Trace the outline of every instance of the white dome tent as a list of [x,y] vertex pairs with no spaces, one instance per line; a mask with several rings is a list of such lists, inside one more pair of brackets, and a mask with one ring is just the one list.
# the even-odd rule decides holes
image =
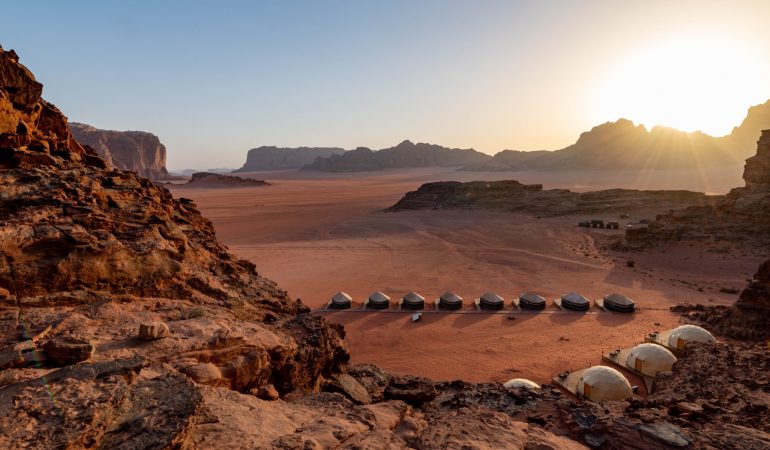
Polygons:
[[577,394],[593,401],[624,400],[631,396],[633,393],[631,386],[627,379],[618,371],[609,367],[603,366],[593,366],[582,373],[577,385]]
[[659,345],[650,343],[644,343],[636,346],[629,352],[625,362],[626,366],[638,372],[651,377],[655,377],[659,372],[670,371],[677,359],[673,353],[667,349]]
[[540,390],[542,386],[530,380],[522,378],[514,378],[504,383],[503,386],[508,389],[515,388],[525,388],[529,390]]
[[715,340],[714,336],[709,332],[703,328],[693,325],[682,325],[671,332],[668,339],[668,345],[672,348],[680,350],[684,349],[687,343],[694,342],[714,342]]

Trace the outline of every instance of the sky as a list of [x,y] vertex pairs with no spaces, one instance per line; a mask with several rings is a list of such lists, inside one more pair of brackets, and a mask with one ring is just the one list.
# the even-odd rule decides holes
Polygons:
[[578,0],[546,1],[436,0],[260,1],[135,0],[131,1],[0,1],[4,24],[0,28],[0,46],[14,50],[44,85],[44,97],[58,106],[70,119],[107,129],[148,131],[158,135],[167,148],[169,169],[241,167],[248,149],[263,145],[292,146],[389,147],[405,139],[494,153],[503,149],[531,150],[564,148],[593,126],[624,117],[649,126],[662,125],[723,136],[740,123],[749,106],[770,100],[770,1],[629,1]]

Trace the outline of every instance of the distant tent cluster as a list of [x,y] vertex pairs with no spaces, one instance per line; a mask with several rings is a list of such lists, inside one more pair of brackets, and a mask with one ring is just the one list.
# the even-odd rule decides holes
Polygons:
[[[713,335],[703,328],[692,325],[683,325],[678,328],[661,333],[652,333],[646,338],[647,342],[628,348],[616,350],[603,355],[602,360],[626,371],[633,373],[644,380],[648,393],[654,389],[654,381],[659,373],[671,371],[677,360],[676,352],[680,354],[687,344],[693,342],[715,342]],[[625,400],[635,392],[628,380],[619,370],[605,366],[595,366],[573,372],[564,372],[553,378],[555,384],[578,396],[594,401]]]
[[[634,300],[619,294],[611,294],[597,299],[593,302],[600,310],[623,313],[631,313],[635,311],[636,307]],[[592,303],[587,297],[577,293],[568,293],[552,300],[554,304],[559,310],[585,312],[590,310]],[[511,300],[511,306],[516,310],[542,311],[548,306],[545,298],[536,292],[528,291]],[[503,297],[493,292],[485,292],[472,303],[477,311],[500,311],[505,309],[507,303]],[[433,301],[433,307],[439,311],[459,311],[464,308],[464,298],[453,292],[449,291],[444,293],[438,298]],[[397,302],[396,310],[422,310],[426,308],[427,304],[425,297],[414,291],[410,291]],[[390,310],[392,298],[380,291],[374,291],[363,303],[361,310]],[[353,298],[345,292],[337,292],[326,306],[326,310],[344,310],[353,308]]]

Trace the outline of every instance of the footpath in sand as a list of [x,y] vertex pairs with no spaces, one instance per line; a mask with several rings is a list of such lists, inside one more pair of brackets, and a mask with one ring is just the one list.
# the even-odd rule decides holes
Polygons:
[[[235,253],[256,263],[259,273],[270,278],[314,309],[322,307],[337,290],[351,294],[358,305],[373,291],[382,290],[395,301],[412,289],[431,301],[449,289],[464,297],[467,311],[472,300],[488,290],[503,296],[507,302],[524,291],[534,290],[549,299],[574,290],[592,299],[615,291],[634,298],[641,309],[631,316],[603,313],[594,307],[591,314],[559,313],[551,306],[540,314],[424,314],[421,322],[411,322],[408,313],[346,312],[325,313],[326,318],[344,325],[353,362],[369,362],[396,373],[410,373],[436,379],[464,379],[470,381],[501,381],[520,376],[546,383],[557,372],[599,364],[603,352],[641,342],[647,332],[677,326],[679,317],[667,309],[680,302],[730,304],[737,296],[720,292],[721,288],[741,288],[762,259],[723,247],[715,248],[697,244],[679,244],[667,250],[644,254],[613,254],[596,249],[620,230],[585,230],[574,226],[581,217],[538,218],[497,211],[453,211],[433,210],[390,213],[381,211],[424,182],[458,177],[456,172],[424,169],[353,175],[283,172],[257,174],[273,185],[254,189],[173,189],[174,196],[193,198],[203,213],[214,222],[219,237]],[[655,211],[634,212],[632,218],[654,217]],[[636,261],[634,268],[626,267],[628,258]]]

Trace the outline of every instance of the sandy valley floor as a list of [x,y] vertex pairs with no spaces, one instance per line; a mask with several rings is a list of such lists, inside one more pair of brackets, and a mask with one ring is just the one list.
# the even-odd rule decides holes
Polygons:
[[[578,217],[539,219],[502,212],[440,211],[382,212],[407,192],[427,181],[516,178],[523,182],[542,182],[546,188],[565,187],[582,190],[615,187],[651,187],[658,181],[667,188],[687,188],[722,193],[730,186],[732,174],[708,186],[697,184],[700,177],[691,177],[688,185],[678,185],[668,173],[663,181],[650,177],[625,183],[613,178],[605,186],[595,177],[534,176],[529,175],[461,173],[442,169],[424,169],[372,174],[345,175],[292,172],[249,174],[273,182],[269,187],[221,189],[172,188],[175,196],[194,199],[203,213],[214,222],[218,235],[235,253],[256,263],[259,271],[315,309],[324,305],[335,291],[344,290],[360,301],[377,289],[396,299],[413,289],[431,300],[450,289],[469,301],[488,290],[504,296],[508,300],[526,290],[535,290],[550,298],[573,290],[592,298],[616,291],[633,297],[642,309],[630,317],[594,311],[589,314],[560,313],[552,307],[540,314],[424,314],[421,322],[412,323],[407,313],[326,312],[327,319],[344,324],[353,362],[371,362],[396,373],[411,373],[437,379],[465,379],[471,381],[503,381],[513,377],[525,377],[544,382],[565,369],[577,369],[599,363],[602,352],[641,341],[646,332],[674,327],[679,319],[667,309],[678,302],[730,303],[737,295],[720,293],[719,288],[741,288],[763,258],[744,255],[726,246],[681,244],[650,254],[611,254],[598,248],[614,231],[588,231],[575,226]],[[635,213],[635,218],[655,216],[651,211]],[[625,266],[628,259],[636,260],[635,268]]]

